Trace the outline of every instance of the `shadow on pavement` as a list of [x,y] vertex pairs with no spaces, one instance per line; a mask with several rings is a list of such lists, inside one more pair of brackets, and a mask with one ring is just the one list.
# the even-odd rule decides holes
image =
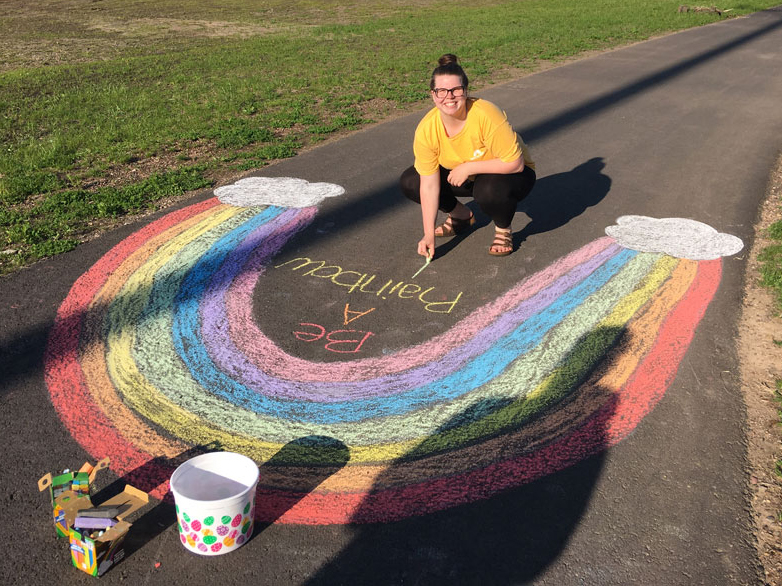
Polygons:
[[[524,418],[512,429],[502,430],[497,437],[525,430],[525,425],[533,426],[568,405],[573,409],[592,408],[591,415],[570,429],[571,421],[562,420],[546,433],[536,431],[529,437],[529,454],[504,453],[511,447],[503,445],[496,454],[497,462],[513,461],[509,466],[489,466],[476,477],[480,480],[467,486],[470,503],[424,515],[386,523],[358,524],[369,516],[377,515],[377,499],[392,481],[399,482],[398,468],[419,457],[417,452],[426,452],[429,438],[393,465],[384,476],[378,478],[373,489],[353,516],[355,532],[348,547],[305,583],[309,586],[419,584],[424,585],[455,584],[476,585],[525,583],[540,575],[561,553],[586,510],[602,470],[609,439],[607,429],[616,410],[615,391],[599,385],[600,377],[614,358],[621,354],[629,341],[623,328],[599,328],[580,341],[572,355],[562,362],[562,371],[569,371],[569,360],[578,361],[593,348],[596,339],[606,335],[615,340],[613,347],[590,356],[588,368],[576,377],[563,373],[555,384],[567,387],[567,396],[543,411]],[[517,399],[503,398],[480,402],[442,425],[433,435],[466,424],[476,417],[489,417]],[[457,472],[441,493],[423,495],[421,506],[426,507],[440,499],[451,500],[463,489]],[[493,488],[507,480],[508,475],[522,478],[531,474],[532,482],[498,492]]]
[[[165,474],[166,470],[173,470],[187,460],[202,454],[220,450],[221,446],[217,441],[209,444],[195,446],[173,458],[159,456],[152,459],[119,478],[98,492],[91,500],[95,503],[100,503],[121,492],[127,484],[146,490],[151,486],[157,486],[168,481],[171,473]],[[124,543],[125,556],[130,556],[164,531],[176,522],[176,514],[172,496],[170,491],[164,500],[148,505],[127,519],[133,523],[133,530],[129,531]]]
[[[523,212],[531,219],[523,228],[513,233],[514,249],[518,250],[519,246],[531,236],[557,229],[583,213],[588,208],[599,204],[606,196],[610,190],[612,181],[610,177],[603,173],[605,163],[603,157],[594,157],[568,171],[545,176],[537,180],[534,187],[528,196],[517,205],[517,212]],[[457,247],[466,238],[470,236],[471,231],[437,243],[437,256],[441,258]],[[476,230],[492,222],[479,208],[473,199],[461,201],[472,210],[476,218]]]
[[618,103],[686,73],[696,67],[716,58],[777,29],[782,27],[782,20],[779,20],[696,55],[684,59],[655,73],[645,76],[614,91],[586,101],[532,126],[515,128],[527,142],[532,143],[544,137],[548,137],[576,123],[581,122]]
[[605,166],[603,157],[595,157],[566,172],[545,176],[538,180],[529,196],[520,203],[517,209],[527,214],[531,221],[522,229],[514,233],[514,243],[516,247],[530,236],[557,229],[581,214],[588,208],[599,204],[611,189],[611,178],[602,172]]
[[[349,460],[349,451],[346,445],[340,441],[326,436],[307,436],[290,442],[260,467],[260,483],[256,500],[256,508],[264,507],[263,518],[271,520],[264,523],[256,522],[253,538],[265,529],[308,494],[315,490],[322,482],[345,466]],[[270,499],[262,499],[263,481],[274,477],[289,474],[295,475],[296,490],[291,492],[289,498],[284,501],[280,498]],[[308,462],[323,463],[322,465],[311,467],[300,467],[290,462]]]

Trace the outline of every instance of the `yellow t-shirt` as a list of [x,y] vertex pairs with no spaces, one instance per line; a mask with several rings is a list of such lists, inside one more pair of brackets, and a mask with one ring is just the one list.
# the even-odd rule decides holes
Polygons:
[[499,159],[505,162],[511,162],[523,155],[525,167],[535,168],[527,147],[509,124],[506,114],[495,105],[485,100],[469,98],[466,123],[460,132],[449,138],[441,120],[439,110],[435,107],[426,114],[416,129],[414,141],[415,168],[420,175],[431,175],[438,172],[440,166],[451,170],[463,162]]

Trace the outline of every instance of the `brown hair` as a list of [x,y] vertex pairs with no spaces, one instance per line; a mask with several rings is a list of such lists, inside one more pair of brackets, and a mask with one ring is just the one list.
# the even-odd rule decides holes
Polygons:
[[456,75],[460,77],[461,84],[466,90],[468,86],[468,78],[462,67],[458,63],[458,59],[456,55],[450,54],[443,54],[438,61],[438,65],[433,71],[430,82],[430,89],[434,90],[435,84],[435,76],[440,75]]

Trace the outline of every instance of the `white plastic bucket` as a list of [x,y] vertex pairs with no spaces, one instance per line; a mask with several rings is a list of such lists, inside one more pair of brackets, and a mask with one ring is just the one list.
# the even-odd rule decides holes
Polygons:
[[259,470],[255,462],[243,455],[230,452],[213,452],[194,457],[179,466],[171,476],[170,485],[175,501],[180,540],[186,548],[200,555],[221,555],[237,549],[252,536],[256,487],[259,476]]

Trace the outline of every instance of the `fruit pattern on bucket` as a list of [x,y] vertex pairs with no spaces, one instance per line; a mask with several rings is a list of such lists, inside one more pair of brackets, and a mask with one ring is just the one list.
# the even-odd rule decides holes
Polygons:
[[249,501],[244,508],[243,513],[238,513],[232,517],[228,515],[219,516],[209,515],[200,519],[192,517],[185,511],[176,506],[179,533],[182,544],[201,553],[221,553],[244,544],[252,535],[254,511]]

